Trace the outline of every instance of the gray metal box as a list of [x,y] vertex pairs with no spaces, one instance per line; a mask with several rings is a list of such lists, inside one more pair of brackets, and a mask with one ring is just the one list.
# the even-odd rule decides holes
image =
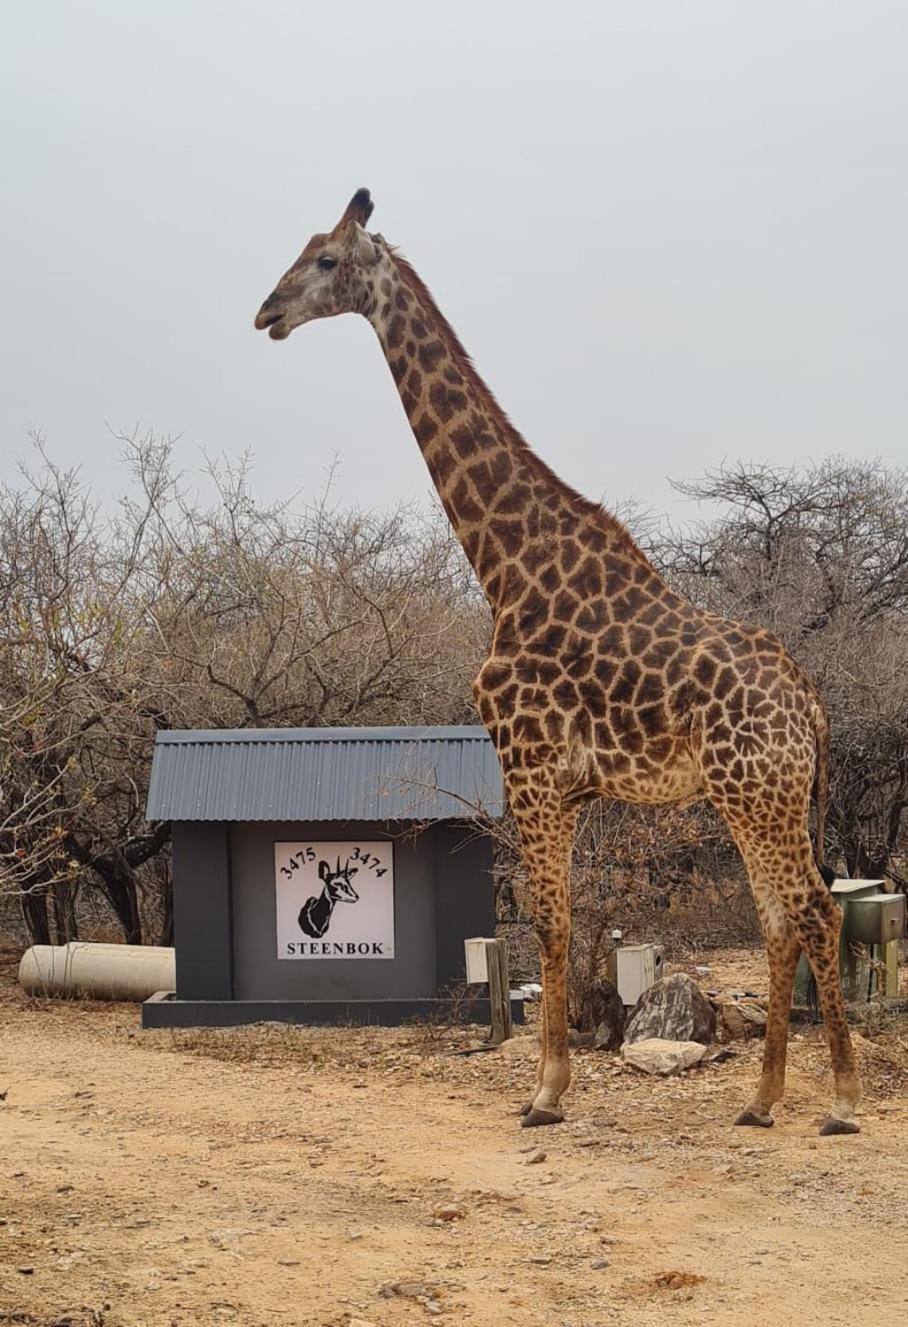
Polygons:
[[875,894],[867,897],[849,900],[846,916],[846,933],[849,941],[870,945],[884,945],[903,936],[905,929],[905,896],[901,894]]

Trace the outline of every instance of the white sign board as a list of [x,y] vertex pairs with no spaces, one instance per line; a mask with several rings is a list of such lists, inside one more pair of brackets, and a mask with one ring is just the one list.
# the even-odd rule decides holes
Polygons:
[[277,950],[279,959],[390,959],[394,957],[394,901],[393,844],[389,842],[281,842],[275,843],[275,871]]

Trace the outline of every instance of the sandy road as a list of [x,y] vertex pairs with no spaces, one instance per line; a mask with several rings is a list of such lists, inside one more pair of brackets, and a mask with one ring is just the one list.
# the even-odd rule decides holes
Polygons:
[[[908,1106],[901,1081],[880,1044],[859,1043],[870,1084],[860,1137],[819,1139],[814,1131],[828,1093],[823,1042],[814,1031],[794,1036],[788,1097],[773,1131],[756,1133],[728,1127],[758,1061],[759,1047],[749,1043],[733,1061],[674,1080],[646,1080],[596,1052],[578,1056],[567,1124],[552,1130],[520,1131],[513,1114],[532,1069],[532,1044],[469,1058],[450,1057],[450,1039],[416,1030],[306,1032],[271,1029],[213,1034],[142,1034],[135,1007],[30,1006],[13,994],[0,1007],[0,1222],[0,1322],[83,1327],[342,1326],[358,1320],[384,1327],[435,1321],[491,1327],[596,1327],[600,1324],[850,1324],[865,1314],[878,1327],[908,1322],[906,1207],[908,1200]],[[464,1213],[448,1221],[432,1215],[443,1206]],[[530,1145],[545,1151],[545,1160],[528,1165]]]

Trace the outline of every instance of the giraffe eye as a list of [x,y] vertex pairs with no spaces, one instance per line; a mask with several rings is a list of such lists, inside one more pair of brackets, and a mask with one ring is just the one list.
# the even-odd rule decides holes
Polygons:
[[327,256],[322,256],[317,259],[317,266],[323,270],[333,270],[337,265],[337,261],[334,257]]

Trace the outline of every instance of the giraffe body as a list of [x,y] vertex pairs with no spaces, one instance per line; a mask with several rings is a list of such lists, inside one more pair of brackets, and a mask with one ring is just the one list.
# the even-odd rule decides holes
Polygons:
[[373,206],[367,192],[359,190],[333,232],[315,236],[260,309],[255,323],[278,341],[310,319],[356,310],[372,321],[441,501],[489,602],[494,622],[490,652],[474,683],[476,703],[498,753],[531,882],[533,914],[541,951],[543,986],[543,1045],[535,1093],[524,1114],[524,1125],[556,1123],[562,1118],[560,1100],[570,1078],[567,1046],[566,971],[570,926],[569,870],[577,808],[587,799],[604,796],[649,806],[706,797],[726,820],[745,859],[769,955],[771,994],[763,1076],[739,1122],[766,1125],[782,1092],[791,991],[798,954],[806,951],[815,973],[830,1042],[837,1094],[825,1131],[852,1132],[860,1085],[848,1033],[837,969],[840,916],[818,869],[807,826],[813,786],[818,790],[818,854],[821,858],[829,731],[822,701],[811,682],[770,632],[707,614],[669,588],[615,516],[571,490],[533,453],[494,399],[414,269],[380,237],[364,230]]

